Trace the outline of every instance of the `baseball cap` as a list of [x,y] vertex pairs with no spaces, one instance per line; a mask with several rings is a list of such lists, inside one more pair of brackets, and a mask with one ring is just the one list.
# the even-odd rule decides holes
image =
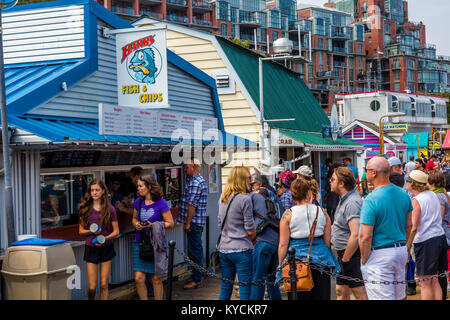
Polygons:
[[291,171],[289,170],[285,170],[279,177],[280,182],[285,185],[285,186],[289,188],[292,183],[296,178],[295,174]]
[[422,171],[418,170],[415,170],[411,171],[407,179],[407,181],[411,182],[415,182],[421,184],[426,184],[428,180],[428,175]]
[[297,169],[298,170],[293,171],[293,173],[302,175],[303,176],[312,177],[312,172],[310,168],[308,166],[304,165]]
[[388,160],[390,167],[394,166],[395,165],[402,165],[402,164],[399,158],[395,157],[392,157],[388,159]]

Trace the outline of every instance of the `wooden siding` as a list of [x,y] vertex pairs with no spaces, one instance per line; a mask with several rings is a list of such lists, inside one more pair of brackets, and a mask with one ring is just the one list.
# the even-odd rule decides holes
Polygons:
[[[380,145],[378,136],[359,126],[358,125],[344,134],[344,137],[357,143],[365,147],[366,149],[366,156],[367,158],[381,155],[380,154]],[[389,142],[385,140],[385,145],[389,144]]]
[[74,6],[51,8],[12,12],[6,12],[2,14],[2,22],[4,30],[3,39],[5,64],[12,64],[80,58],[85,58],[84,17],[85,10],[83,4]]

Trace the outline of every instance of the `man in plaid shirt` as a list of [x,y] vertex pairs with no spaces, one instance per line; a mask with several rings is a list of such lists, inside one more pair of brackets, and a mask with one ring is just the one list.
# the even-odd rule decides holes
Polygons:
[[[207,209],[207,184],[203,177],[199,174],[200,170],[200,162],[195,159],[186,164],[185,171],[186,169],[187,180],[181,197],[177,222],[184,223],[184,230],[187,234],[188,242],[188,255],[191,260],[197,264],[203,266],[203,258],[202,235],[203,229],[206,223]],[[202,280],[203,276],[201,272],[194,268],[192,275],[192,281],[185,285],[183,289],[194,289],[202,286]]]

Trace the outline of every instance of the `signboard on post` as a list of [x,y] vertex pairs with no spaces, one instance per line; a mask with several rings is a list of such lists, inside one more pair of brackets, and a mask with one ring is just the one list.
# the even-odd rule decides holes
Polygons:
[[126,106],[146,109],[151,108],[158,108],[169,107],[168,98],[168,83],[167,60],[166,33],[165,28],[158,27],[156,28],[146,28],[143,30],[135,29],[119,30],[115,32],[116,36],[117,82],[118,80],[118,101],[120,106]]
[[386,131],[407,131],[407,124],[384,124],[383,126],[383,130]]

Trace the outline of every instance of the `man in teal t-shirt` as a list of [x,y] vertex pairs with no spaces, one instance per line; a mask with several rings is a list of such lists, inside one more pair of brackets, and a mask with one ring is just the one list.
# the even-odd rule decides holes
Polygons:
[[[390,167],[388,161],[381,157],[374,157],[367,163],[366,170],[367,181],[373,184],[375,189],[364,201],[361,209],[360,224],[360,231],[361,269],[364,280],[370,281],[366,285],[366,289],[369,299],[384,300],[399,300],[405,298],[405,284],[392,284],[392,281],[405,281],[405,268],[408,258],[408,251],[406,247],[406,241],[412,226],[411,221],[412,204],[408,195],[400,188],[390,183],[389,179]],[[387,281],[391,284],[372,284],[371,281]]]

